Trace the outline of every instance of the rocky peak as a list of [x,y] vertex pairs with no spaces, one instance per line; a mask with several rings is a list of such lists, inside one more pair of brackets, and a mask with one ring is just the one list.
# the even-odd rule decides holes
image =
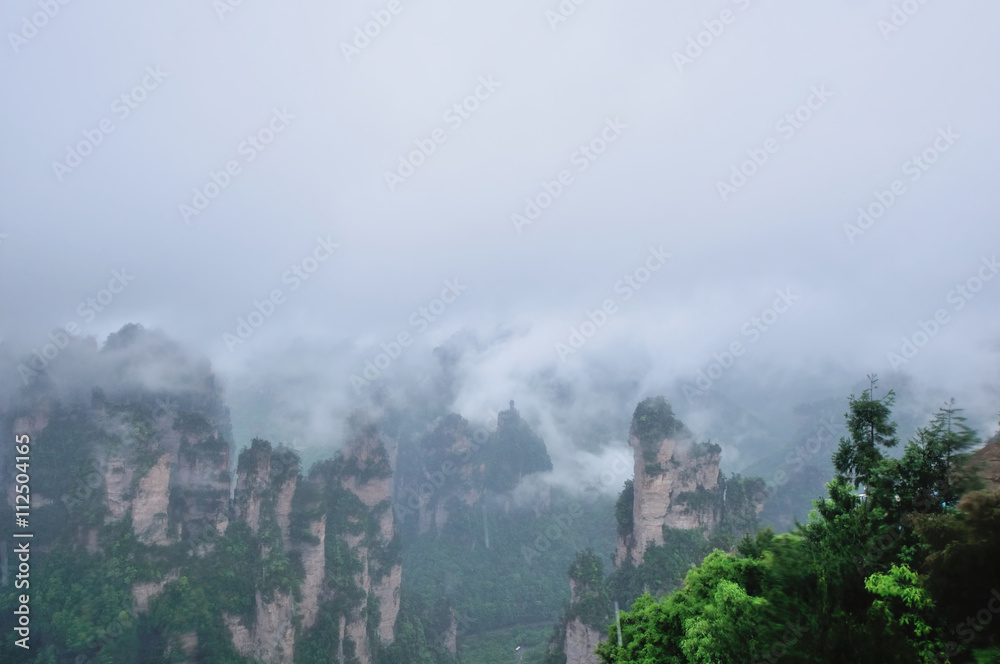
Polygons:
[[646,549],[650,543],[663,545],[663,527],[678,529],[712,529],[717,521],[714,496],[719,487],[721,449],[716,445],[695,442],[692,434],[675,416],[669,403],[662,397],[645,399],[637,407],[631,424],[629,441],[634,453],[634,469],[631,523],[620,529],[619,545],[615,560],[616,567],[629,557],[635,565],[641,564]]

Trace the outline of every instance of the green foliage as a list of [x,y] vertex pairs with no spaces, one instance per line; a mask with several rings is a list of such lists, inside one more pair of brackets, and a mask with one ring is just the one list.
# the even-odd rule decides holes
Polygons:
[[730,541],[736,541],[747,533],[755,533],[759,523],[758,512],[759,506],[763,504],[767,494],[764,479],[757,477],[745,477],[735,474],[726,479],[720,472],[720,489],[722,496],[719,519],[715,532]]
[[875,573],[865,580],[865,588],[878,598],[873,601],[868,611],[874,633],[881,626],[884,636],[897,642],[896,652],[911,652],[912,661],[932,663],[936,661],[936,653],[942,650],[941,640],[933,638],[934,629],[924,620],[933,620],[931,610],[935,606],[929,594],[919,581],[917,574],[904,565],[893,564],[887,574]]
[[569,569],[569,577],[574,586],[576,596],[565,616],[567,620],[579,619],[583,624],[602,630],[611,616],[611,600],[605,588],[604,566],[601,560],[593,550],[589,548],[578,553]]
[[[681,588],[659,600],[643,595],[622,618],[623,647],[619,648],[613,625],[597,652],[605,664],[686,664],[690,662],[753,662],[780,657],[786,662],[881,664],[935,662],[991,661],[997,638],[992,607],[1000,603],[1000,521],[1000,492],[966,493],[955,509],[954,501],[966,487],[956,469],[976,435],[962,427],[953,403],[939,412],[929,426],[919,431],[899,460],[883,457],[881,449],[895,446],[895,425],[890,419],[893,393],[878,402],[871,397],[876,382],[860,399],[851,398],[851,412],[846,415],[850,437],[842,440],[837,456],[837,475],[828,485],[828,498],[816,502],[808,524],[799,524],[793,533],[776,536],[771,530],[746,534],[731,555],[716,551],[688,573]],[[752,496],[758,487],[732,481],[729,490]],[[653,548],[642,565],[665,562],[659,549]],[[641,572],[624,565],[611,580],[624,570],[636,576]],[[853,493],[861,484],[867,489],[864,498]],[[668,563],[663,574],[677,573]]]
[[530,509],[512,508],[509,513],[488,507],[490,547],[485,546],[482,504],[460,510],[461,501],[449,505],[449,521],[440,536],[433,532],[404,539],[402,555],[404,561],[403,594],[429,606],[445,601],[461,618],[463,636],[520,625],[541,623],[551,625],[557,621],[570,595],[566,572],[581,549],[591,548],[605,559],[610,556],[614,543],[613,504],[609,497],[601,497],[591,502],[580,501],[572,494],[553,488],[550,508],[537,514]]
[[852,481],[855,488],[869,484],[885,460],[880,450],[894,447],[898,442],[896,435],[896,424],[890,420],[892,406],[895,400],[895,393],[891,390],[882,399],[875,399],[874,394],[877,384],[877,377],[869,374],[870,388],[862,393],[861,397],[857,398],[852,394],[849,398],[849,412],[845,414],[849,437],[841,439],[837,452],[833,455],[833,463],[840,476]]
[[644,459],[647,464],[655,464],[659,444],[666,438],[671,438],[685,430],[684,425],[675,417],[670,404],[664,397],[659,396],[646,399],[639,404],[634,412],[630,429],[630,435],[638,438]]
[[721,501],[721,497],[718,491],[709,490],[699,484],[694,491],[681,492],[676,496],[677,501],[684,504],[684,508],[687,513],[700,513],[707,510],[711,511],[715,509]]
[[981,483],[974,473],[966,472],[967,451],[980,443],[979,437],[965,423],[965,418],[961,415],[962,409],[956,408],[952,399],[946,407],[940,408],[929,425],[917,431],[916,439],[909,442],[899,463],[900,485],[899,492],[904,498],[911,499],[919,495],[932,496],[943,506],[955,506],[962,494],[980,487]]
[[753,662],[763,655],[779,628],[772,623],[768,601],[761,596],[759,578],[766,563],[760,560],[740,559],[715,550],[700,566],[688,572],[681,590],[656,601],[649,593],[637,599],[631,610],[621,616],[623,647],[617,647],[616,625],[608,626],[608,640],[599,645],[597,652],[604,664],[631,662],[646,664],[675,663]]
[[212,429],[211,425],[205,417],[200,413],[183,411],[176,414],[174,419],[173,428],[185,435],[202,436],[210,433]]
[[448,652],[444,644],[437,636],[445,633],[450,628],[451,614],[443,603],[431,608],[410,597],[403,597],[396,623],[395,639],[393,644],[382,650],[378,659],[379,664],[457,664],[457,659]]
[[945,624],[951,627],[948,637],[963,644],[996,646],[1000,636],[997,624],[1000,620],[994,615],[988,630],[976,620],[968,621],[973,616],[981,616],[984,608],[1000,608],[1000,567],[996,562],[1000,557],[1000,491],[977,491],[964,496],[956,508],[945,513],[920,515],[915,520],[915,530],[920,539],[923,562],[920,571],[928,575],[926,584]]
[[628,536],[633,532],[634,524],[634,489],[633,480],[625,480],[624,488],[616,501],[615,509],[618,537],[623,538]]
[[708,441],[701,443],[693,443],[690,450],[689,455],[692,459],[695,459],[707,456],[717,456],[721,455],[721,447],[717,444]]
[[533,473],[551,471],[552,464],[543,441],[520,416],[515,409],[500,412],[497,430],[491,434],[483,450],[486,465],[484,477],[486,488],[499,494],[514,489],[520,482],[522,478]]

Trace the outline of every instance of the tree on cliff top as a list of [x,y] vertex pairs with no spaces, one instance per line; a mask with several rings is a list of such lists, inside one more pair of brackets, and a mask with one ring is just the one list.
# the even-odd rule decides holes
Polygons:
[[508,491],[516,487],[524,476],[534,473],[550,471],[553,467],[544,442],[519,415],[513,407],[498,414],[498,430],[491,435],[485,446],[486,466],[486,481],[489,489],[499,493]]
[[630,429],[630,435],[635,437],[639,440],[643,455],[648,464],[655,461],[659,443],[667,438],[671,438],[686,430],[684,424],[676,418],[669,402],[662,396],[648,398],[639,403],[634,412]]

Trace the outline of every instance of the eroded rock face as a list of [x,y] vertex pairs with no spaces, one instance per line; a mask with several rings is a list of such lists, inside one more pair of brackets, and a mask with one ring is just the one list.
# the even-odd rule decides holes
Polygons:
[[603,635],[597,630],[584,624],[578,619],[574,619],[567,624],[564,650],[567,664],[599,664],[600,659],[594,652]]
[[319,600],[322,589],[325,573],[325,556],[326,514],[310,524],[310,534],[319,540],[317,544],[304,544],[300,545],[301,558],[305,574],[301,585],[302,599],[298,609],[304,629],[310,629],[315,623],[319,606]]
[[656,544],[663,544],[663,527],[682,529],[711,528],[715,522],[715,513],[712,507],[693,508],[681,499],[680,494],[701,490],[714,491],[718,486],[720,455],[715,451],[704,451],[696,455],[690,440],[681,448],[676,440],[664,439],[660,444],[660,449],[654,465],[662,470],[658,472],[637,455],[634,472],[635,500],[633,510],[635,547],[634,551],[635,563],[640,562],[646,547],[650,541]]
[[51,405],[48,401],[43,401],[36,410],[26,415],[16,418],[13,425],[13,430],[17,435],[27,434],[32,439],[48,426],[51,409]]
[[275,514],[277,523],[287,550],[290,545],[290,521],[292,506],[292,501],[297,485],[297,481],[295,476],[286,480],[281,486],[278,492],[275,508]]
[[265,494],[271,490],[271,448],[269,444],[265,446],[254,440],[250,449],[243,452],[240,456],[234,504],[237,516],[247,524],[254,535],[259,534],[262,504]]
[[167,536],[167,522],[170,497],[170,488],[171,468],[170,455],[164,453],[144,477],[139,480],[135,498],[132,507],[133,530],[140,542],[150,545],[164,545],[172,542]]
[[630,431],[630,442],[634,455],[632,523],[630,532],[620,537],[614,563],[618,567],[629,557],[636,566],[640,564],[650,543],[663,545],[663,528],[711,530],[716,525],[717,515],[713,495],[719,488],[720,447],[706,443],[695,443],[692,434],[674,416],[667,401],[660,399],[646,399],[637,408]]
[[[229,444],[219,436],[226,423],[214,424],[203,414],[179,410],[172,404],[164,402],[154,408],[143,402],[112,403],[104,401],[93,413],[94,426],[109,443],[92,449],[93,475],[99,482],[93,485],[88,475],[87,488],[103,492],[104,503],[108,510],[105,523],[120,521],[131,509],[133,531],[143,544],[166,545],[176,542],[209,524],[223,532],[228,522],[229,498],[228,470]],[[85,487],[77,486],[74,495],[87,494]]]
[[606,591],[603,563],[594,551],[588,549],[577,554],[569,570],[570,598],[569,608],[561,620],[556,636],[550,644],[550,652],[562,651],[566,658],[566,664],[596,664],[600,661],[593,652],[602,638],[604,627],[611,618],[611,601]]
[[402,567],[399,563],[392,566],[388,574],[380,581],[372,585],[372,591],[379,600],[380,612],[380,622],[378,628],[379,637],[382,642],[388,644],[393,642],[395,626],[400,607],[400,592],[402,576]]
[[[266,556],[276,548],[287,553],[293,548],[290,531],[293,498],[298,486],[299,459],[294,452],[283,445],[273,449],[269,442],[255,438],[239,458],[234,503],[235,517],[245,522],[253,534],[260,536],[261,555]],[[288,590],[276,590],[267,598],[257,591],[254,621],[250,626],[231,616],[225,619],[237,651],[246,656],[256,657],[266,664],[279,664],[292,661],[296,640],[294,620],[299,615],[311,624],[315,622],[325,568],[324,549],[326,519],[324,515],[309,524],[309,532],[320,541],[317,546],[304,541],[299,547],[305,571],[302,581],[302,605],[296,607]]]
[[456,615],[454,609],[451,609],[451,619],[447,630],[444,636],[444,643],[446,650],[454,656],[457,656],[457,631],[458,625]]
[[108,458],[105,465],[104,474],[105,502],[110,512],[108,521],[117,521],[124,517],[131,503],[129,494],[131,490],[134,471],[134,466],[121,455],[113,455]]
[[293,601],[290,593],[275,592],[273,600],[265,602],[258,590],[255,599],[256,605],[254,625],[248,628],[239,617],[225,614],[223,619],[232,637],[234,646],[238,653],[244,656],[258,659],[265,664],[290,664],[293,659],[294,644],[293,611]]
[[143,613],[148,610],[150,601],[157,596],[162,593],[167,584],[179,578],[179,570],[171,570],[161,581],[157,582],[134,583],[131,590],[136,603],[136,612]]
[[361,664],[371,664],[371,649],[368,642],[368,596],[372,594],[379,599],[380,620],[372,629],[383,644],[392,644],[395,634],[395,625],[399,610],[402,570],[398,560],[383,560],[373,555],[373,551],[383,551],[396,538],[394,514],[392,508],[393,480],[392,473],[395,465],[396,451],[394,441],[382,439],[373,426],[361,427],[344,451],[344,474],[340,480],[341,488],[355,495],[377,521],[377,532],[343,536],[344,540],[361,561],[361,571],[355,575],[355,585],[365,594],[360,604],[347,618],[344,632],[355,644],[357,657]]

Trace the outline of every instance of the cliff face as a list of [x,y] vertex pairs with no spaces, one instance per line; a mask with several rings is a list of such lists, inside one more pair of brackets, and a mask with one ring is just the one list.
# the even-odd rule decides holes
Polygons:
[[605,636],[604,629],[612,617],[611,602],[605,588],[604,569],[600,558],[591,550],[579,552],[569,570],[570,593],[571,597],[569,607],[557,628],[555,636],[550,644],[550,651],[564,653],[566,664],[599,664],[600,660],[594,652],[598,644]]
[[[236,518],[244,522],[252,534],[258,537],[261,555],[264,559],[284,560],[293,548],[288,529],[288,520],[291,510],[291,497],[298,483],[299,462],[296,453],[281,446],[274,450],[266,440],[254,439],[249,449],[240,454],[233,508]],[[264,594],[258,589],[255,594],[253,619],[249,624],[242,618],[226,614],[224,620],[233,640],[234,647],[241,655],[258,659],[266,664],[291,664],[295,648],[295,634],[294,621],[297,614],[293,599],[293,592],[287,588],[278,588]]]
[[564,650],[567,664],[599,664],[600,660],[594,651],[599,643],[604,637],[603,633],[592,627],[585,625],[578,619],[574,619],[567,624]]
[[[51,370],[0,406],[0,431],[30,436],[32,472],[32,525],[49,548],[65,542],[74,553],[68,560],[80,565],[58,587],[68,591],[75,583],[90,584],[85,595],[129,598],[107,617],[79,605],[79,595],[53,596],[38,610],[70,614],[87,634],[105,635],[110,622],[118,630],[135,630],[138,621],[118,618],[152,613],[157,624],[143,648],[154,644],[169,661],[232,661],[235,654],[265,664],[338,661],[344,664],[372,664],[381,649],[393,644],[400,607],[401,561],[392,504],[395,444],[362,418],[353,418],[344,451],[303,478],[298,455],[289,448],[254,439],[232,469],[230,423],[222,395],[205,361],[192,357],[158,334],[127,325],[98,351],[96,344],[67,348]],[[134,637],[62,647],[91,659],[100,647],[108,661],[138,661]],[[0,459],[0,492],[11,511],[15,502],[8,456]],[[235,493],[230,497],[230,472],[236,471]]]
[[391,507],[395,444],[381,437],[376,427],[358,415],[352,421],[350,440],[337,458],[317,464],[306,479],[299,474],[299,460],[294,451],[282,446],[273,449],[269,442],[257,439],[240,455],[233,505],[234,517],[245,525],[260,550],[261,564],[278,570],[298,569],[272,587],[257,590],[251,615],[225,614],[224,619],[237,653],[267,664],[290,664],[299,649],[305,649],[314,660],[372,664],[378,649],[393,643],[400,606],[401,567],[394,517]]
[[401,563],[390,553],[396,541],[394,514],[392,510],[393,474],[396,458],[395,442],[381,439],[373,425],[362,425],[344,452],[345,473],[340,480],[341,488],[357,498],[367,510],[369,525],[363,532],[344,534],[344,540],[360,561],[360,570],[354,575],[355,583],[364,595],[360,604],[347,619],[346,631],[357,647],[357,655],[361,664],[370,664],[372,657],[367,637],[370,603],[377,605],[379,620],[372,627],[381,644],[393,643],[396,620],[400,606]]
[[996,434],[981,448],[972,454],[967,466],[979,475],[985,484],[985,488],[995,490],[1000,489],[1000,434]]
[[420,442],[417,453],[409,459],[412,467],[403,467],[397,477],[397,495],[395,501],[395,510],[401,525],[415,524],[417,534],[422,535],[431,532],[440,535],[457,505],[473,506],[481,497],[486,467],[483,449],[488,437],[482,430],[474,433],[466,420],[458,415],[449,415],[441,420]]
[[674,416],[669,405],[662,399],[648,399],[637,407],[630,430],[630,444],[634,453],[633,503],[630,527],[620,534],[615,563],[619,567],[628,557],[636,566],[642,563],[644,554],[650,543],[663,545],[663,527],[688,530],[701,528],[711,530],[717,523],[715,494],[719,488],[720,447],[713,445],[695,443],[691,434]]
[[[566,658],[566,664],[599,664],[599,658],[594,652],[599,642],[604,638],[603,625],[590,624],[600,620],[600,616],[586,616],[587,609],[607,609],[607,605],[610,601],[603,589],[603,578],[590,580],[580,577],[583,573],[581,561],[579,556],[570,575],[577,574],[577,579],[571,576],[570,583],[571,597],[570,604],[573,617],[566,624],[564,643],[564,651]],[[593,565],[592,560],[584,558],[586,565]],[[601,576],[603,577],[603,566],[597,566]]]
[[192,356],[159,334],[130,325],[109,337],[101,351],[93,344],[71,343],[50,366],[51,373],[39,374],[11,400],[8,425],[19,434],[27,433],[39,447],[40,459],[54,476],[43,480],[32,503],[58,502],[67,525],[76,539],[94,554],[97,532],[102,526],[126,523],[141,544],[160,547],[184,541],[208,525],[224,531],[228,520],[230,425],[221,392],[206,361]]

